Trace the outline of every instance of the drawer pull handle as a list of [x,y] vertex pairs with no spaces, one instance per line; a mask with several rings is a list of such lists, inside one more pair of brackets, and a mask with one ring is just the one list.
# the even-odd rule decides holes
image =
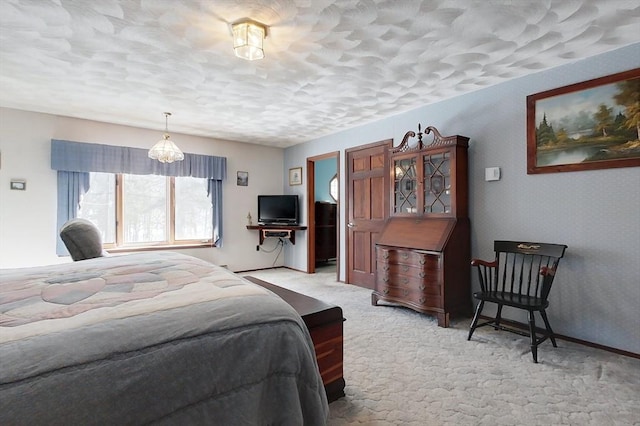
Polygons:
[[407,259],[409,256],[409,254],[405,252],[402,253],[402,258],[405,259]]
[[403,266],[402,269],[403,272],[407,272],[409,269],[409,267],[407,266]]
[[419,274],[420,278],[423,278],[427,275],[423,272],[420,272]]
[[403,278],[402,282],[403,284],[407,284],[409,283],[409,279],[407,278]]
[[385,283],[389,282],[389,278],[388,276],[384,276],[383,279],[383,280]]
[[385,273],[386,272],[389,270],[389,266],[388,265],[385,265],[385,267],[384,265],[382,269]]
[[422,298],[419,298],[419,302],[422,304],[424,303],[426,299],[424,297],[420,297]]
[[420,285],[419,288],[419,290],[423,291],[423,289],[424,291],[426,287],[425,286],[425,285]]
[[409,294],[409,291],[405,289],[404,291],[403,289],[403,295],[406,296]]
[[426,259],[422,258],[419,261],[420,265],[425,265],[426,263]]
[[389,254],[388,252],[384,252],[382,256],[384,258],[382,259],[387,259],[389,258]]
[[383,291],[383,292],[386,296],[389,292],[389,289],[388,288],[384,288]]

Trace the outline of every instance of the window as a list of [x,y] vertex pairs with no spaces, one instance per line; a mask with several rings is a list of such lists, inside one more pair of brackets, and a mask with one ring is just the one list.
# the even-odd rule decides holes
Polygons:
[[167,191],[167,178],[162,176],[148,175],[122,175],[122,220],[123,240],[124,244],[156,243],[168,241],[167,226],[169,220],[169,207],[167,203],[168,196]]
[[101,231],[105,248],[124,248],[175,245],[211,244],[213,227],[211,202],[207,194],[207,179],[187,177],[169,177],[154,175],[143,175],[96,173],[90,173],[90,188],[82,198],[78,216],[93,221]]
[[337,172],[331,179],[329,183],[329,193],[333,200],[337,202],[338,196],[338,183]]
[[101,230],[104,247],[114,247],[116,243],[116,182],[114,174],[102,173],[90,173],[90,190],[81,198],[81,208],[77,216],[92,221]]
[[212,214],[211,201],[207,194],[207,183],[206,179],[193,178],[189,177],[175,177],[175,240],[200,240],[204,239],[211,240],[212,232]]
[[[186,153],[183,162],[164,164],[149,159],[147,149],[67,141],[51,139],[51,168],[57,171],[57,231],[69,220],[80,215],[100,224],[106,242],[105,248],[124,247],[128,250],[137,245],[157,246],[162,245],[209,245],[223,247],[222,213],[223,209],[223,184],[226,177],[226,157]],[[160,199],[165,206],[163,224],[155,222],[160,211],[146,203],[140,217],[130,216],[136,211],[134,206],[128,206],[126,218],[124,206],[126,195],[123,187],[133,192],[137,184],[134,177],[125,182],[127,176],[175,176],[158,178],[164,181],[153,188],[166,195]],[[61,256],[69,254],[60,237],[56,234],[56,253]],[[91,172],[99,170],[106,174],[102,185],[97,173],[93,173],[93,185]],[[85,195],[88,190],[92,191],[84,201],[84,212],[79,212]],[[182,182],[187,176],[195,178],[193,183]],[[185,195],[184,191],[196,191],[196,196]],[[129,195],[130,202],[136,202],[139,198]],[[199,192],[203,181],[206,186],[204,192]],[[128,228],[125,241],[125,222]]]

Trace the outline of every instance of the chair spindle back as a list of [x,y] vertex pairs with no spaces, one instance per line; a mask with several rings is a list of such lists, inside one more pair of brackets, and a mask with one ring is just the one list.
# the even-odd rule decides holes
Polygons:
[[563,257],[566,245],[539,243],[526,243],[511,241],[494,241],[495,261],[485,265],[477,265],[482,292],[507,293],[530,297],[535,297],[547,300],[559,261]]

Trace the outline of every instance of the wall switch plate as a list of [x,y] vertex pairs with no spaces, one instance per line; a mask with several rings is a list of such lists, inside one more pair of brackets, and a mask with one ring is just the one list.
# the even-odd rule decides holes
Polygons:
[[500,168],[498,167],[491,167],[489,168],[485,168],[485,181],[495,181],[500,180],[501,174]]

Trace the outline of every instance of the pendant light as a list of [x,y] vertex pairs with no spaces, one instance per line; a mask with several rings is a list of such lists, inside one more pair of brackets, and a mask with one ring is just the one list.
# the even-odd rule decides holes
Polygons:
[[168,117],[172,114],[169,112],[164,112],[165,118],[165,131],[162,139],[155,144],[148,152],[148,158],[155,159],[163,163],[171,163],[175,161],[180,161],[184,159],[184,153],[170,140],[170,136],[168,132]]

